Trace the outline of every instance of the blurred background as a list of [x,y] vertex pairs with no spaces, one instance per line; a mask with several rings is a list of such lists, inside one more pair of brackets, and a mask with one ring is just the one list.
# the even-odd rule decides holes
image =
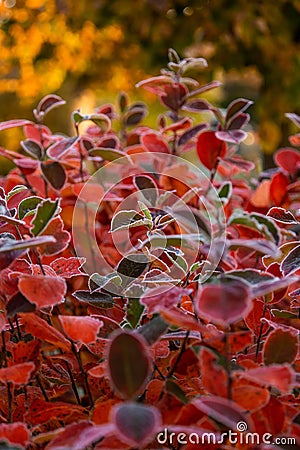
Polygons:
[[[284,115],[285,111],[300,113],[300,0],[137,0],[0,0],[0,121],[16,118],[32,118],[32,110],[42,96],[55,92],[67,101],[67,105],[49,114],[48,124],[56,131],[69,132],[70,114],[73,109],[79,108],[86,114],[102,103],[114,102],[119,91],[128,91],[132,100],[141,99],[147,102],[153,111],[161,110],[155,98],[135,88],[135,83],[147,77],[157,75],[160,69],[167,65],[167,49],[172,46],[181,56],[206,57],[209,67],[200,73],[199,81],[204,83],[216,78],[224,83],[215,100],[224,107],[235,97],[240,96],[254,100],[255,104],[251,109],[254,141],[259,134],[266,165],[272,165],[272,154],[279,146],[288,145],[288,135],[296,130]],[[1,134],[0,144],[11,149],[18,149],[19,131],[12,130]]]

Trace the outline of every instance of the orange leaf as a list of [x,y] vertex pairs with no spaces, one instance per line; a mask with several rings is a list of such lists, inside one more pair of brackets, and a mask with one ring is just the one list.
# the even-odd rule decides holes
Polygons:
[[271,181],[269,180],[263,180],[259,185],[253,194],[251,198],[251,201],[252,205],[258,208],[268,208],[270,205],[270,187]]
[[88,344],[96,341],[99,329],[103,324],[103,322],[91,317],[87,316],[72,316],[60,315],[59,318],[65,332],[73,341],[78,342],[82,344]]
[[19,289],[22,294],[26,297],[28,301],[35,304],[39,308],[44,308],[42,307],[52,306],[62,302],[66,293],[67,289],[66,283],[64,279],[59,277],[46,276],[40,275],[22,275],[19,279]]
[[202,382],[204,386],[208,393],[222,397],[227,397],[228,391],[228,377],[224,368],[219,364],[217,364],[217,357],[212,351],[202,347],[199,357],[200,361],[200,366],[202,377]]
[[294,383],[295,375],[293,371],[290,366],[286,364],[282,365],[273,364],[266,367],[260,367],[248,370],[242,373],[242,377],[246,378],[265,386],[273,386],[282,392],[287,393],[290,391]]
[[34,313],[28,313],[24,314],[18,314],[21,319],[26,331],[42,341],[45,341],[55,345],[60,348],[65,350],[69,350],[71,346],[70,342],[57,330],[52,326],[49,325],[46,321],[42,319]]
[[11,444],[19,444],[24,447],[28,444],[29,438],[30,437],[29,432],[25,424],[20,422],[14,422],[16,423],[7,424],[3,424],[3,422],[0,426],[0,441],[6,441]]
[[85,275],[84,273],[79,270],[83,265],[85,262],[85,258],[80,258],[74,257],[66,258],[62,257],[57,259],[50,263],[51,268],[54,270],[57,275],[62,277],[65,278],[69,278],[78,275]]
[[25,362],[27,363],[17,364],[16,365],[9,367],[0,369],[0,380],[5,383],[11,382],[12,383],[16,385],[22,385],[28,383],[30,379],[31,374],[35,368],[35,366],[33,362]]
[[232,390],[232,399],[239,405],[246,410],[253,412],[261,408],[268,403],[270,397],[270,393],[268,389],[253,385],[249,384],[248,380],[240,380],[242,381],[234,382]]

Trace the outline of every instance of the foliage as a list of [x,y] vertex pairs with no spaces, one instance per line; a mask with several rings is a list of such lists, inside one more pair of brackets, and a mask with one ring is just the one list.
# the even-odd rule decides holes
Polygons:
[[[65,102],[57,95],[45,96],[34,110],[35,121],[16,119],[0,123],[0,131],[18,127],[23,129],[22,154],[1,148],[1,154],[13,162],[14,167],[3,181],[0,193],[0,323],[2,339],[0,378],[0,439],[7,448],[48,449],[177,448],[174,436],[179,433],[213,433],[226,439],[217,448],[228,448],[229,430],[238,430],[240,437],[247,428],[259,436],[269,432],[274,438],[299,436],[299,342],[299,275],[300,265],[299,218],[299,134],[290,137],[292,147],[280,149],[275,155],[276,169],[264,172],[256,179],[250,176],[254,165],[237,154],[239,145],[247,135],[243,128],[251,120],[247,110],[252,102],[242,98],[231,101],[224,112],[203,98],[203,93],[219,87],[217,80],[201,86],[195,80],[186,76],[187,69],[206,66],[204,58],[181,58],[170,48],[168,67],[158,76],[143,81],[138,84],[157,96],[167,113],[158,117],[156,130],[140,124],[148,111],[142,102],[131,103],[127,95],[120,94],[116,107],[106,103],[90,114],[72,113],[75,136],[55,135],[44,123],[47,113]],[[216,127],[189,117],[204,111],[214,115]],[[164,428],[173,435],[173,442],[162,447],[156,437]],[[181,157],[192,150],[198,158],[198,169]],[[288,113],[289,118],[299,127],[300,116]],[[237,448],[259,448],[239,441]],[[207,448],[216,448],[216,444],[205,444]]]
[[[240,0],[229,3],[225,0],[194,0],[187,2],[180,0],[169,1],[143,0],[133,6],[121,0],[83,1],[67,0],[20,0],[11,7],[7,7],[11,2],[1,1],[0,16],[4,18],[0,31],[1,64],[0,69],[1,84],[0,92],[14,94],[4,97],[11,106],[6,114],[12,115],[20,103],[29,105],[35,99],[58,90],[61,95],[76,96],[89,87],[88,98],[96,91],[100,94],[108,90],[114,93],[122,89],[128,91],[131,85],[151,69],[162,65],[167,48],[173,45],[186,55],[195,57],[201,54],[210,60],[211,75],[222,70],[226,81],[222,97],[228,102],[238,95],[247,96],[257,100],[253,113],[257,119],[263,148],[271,154],[279,144],[286,143],[289,125],[282,114],[292,108],[299,111],[299,15],[300,11],[299,0],[279,0],[275,2],[251,2]],[[61,113],[60,122],[65,117]]]

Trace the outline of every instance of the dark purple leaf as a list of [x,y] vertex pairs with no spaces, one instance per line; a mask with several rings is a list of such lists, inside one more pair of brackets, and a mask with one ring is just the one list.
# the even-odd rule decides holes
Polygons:
[[45,153],[43,148],[40,143],[34,140],[30,139],[26,139],[25,141],[21,141],[21,145],[25,152],[36,159],[40,160],[43,159]]
[[246,125],[250,120],[250,115],[246,113],[239,113],[239,114],[235,116],[227,122],[227,130],[234,130],[239,129]]
[[227,122],[238,114],[243,112],[254,103],[251,101],[246,99],[240,98],[235,100],[230,103],[227,109],[226,118],[226,124]]
[[112,419],[117,429],[118,435],[131,446],[136,447],[143,447],[148,442],[154,439],[156,433],[161,427],[162,422],[159,410],[156,407],[142,404],[140,403],[128,402],[126,403],[120,404],[114,407],[112,414]]
[[281,270],[284,275],[288,275],[293,273],[299,269],[300,269],[300,245],[299,245],[289,252],[289,253],[283,260],[281,264]]
[[181,146],[185,144],[193,138],[197,136],[199,133],[205,129],[206,129],[210,126],[206,123],[202,123],[190,128],[181,135],[178,141],[178,146]]
[[231,143],[238,144],[244,140],[247,136],[246,132],[242,130],[227,130],[225,131],[217,131],[216,133],[216,137],[221,140]]
[[243,171],[247,171],[246,172],[253,170],[255,168],[255,164],[252,162],[244,159],[239,156],[233,156],[230,158],[225,158],[221,161],[230,165],[238,168]]
[[190,112],[209,111],[213,108],[211,104],[207,101],[202,99],[196,99],[185,103],[185,104],[182,109]]
[[121,330],[116,332],[111,338],[107,354],[108,370],[111,382],[114,388],[120,396],[126,399],[133,399],[143,392],[149,379],[152,367],[152,364],[146,341],[141,335]]
[[64,186],[66,179],[66,175],[65,171],[63,167],[60,163],[56,161],[55,161],[50,162],[48,161],[41,164],[41,170],[45,178],[55,190],[60,190]]
[[42,119],[48,112],[57,107],[60,106],[64,105],[66,102],[60,97],[57,95],[52,94],[45,96],[39,103],[37,107],[34,111],[34,114],[37,119],[38,120]]

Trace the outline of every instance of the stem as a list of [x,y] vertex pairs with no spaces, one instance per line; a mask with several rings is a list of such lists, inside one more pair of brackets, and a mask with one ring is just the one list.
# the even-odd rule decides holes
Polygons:
[[79,405],[81,405],[80,399],[76,385],[71,369],[69,364],[67,360],[66,359],[65,363],[67,370],[68,374],[70,378],[72,389],[75,396],[76,400]]
[[228,378],[227,391],[227,397],[230,401],[232,398],[232,386],[231,369],[229,355],[229,347],[228,336],[226,332],[225,335],[225,356],[226,358],[225,362],[226,366],[225,366]]
[[90,233],[89,230],[89,222],[88,211],[88,207],[86,203],[84,203],[84,208],[85,222],[84,226],[88,241],[88,246],[90,250],[92,259],[93,267],[93,271],[96,272],[97,270],[97,266],[96,262],[95,253],[91,239]]
[[22,336],[21,331],[19,324],[17,315],[15,315],[15,322],[17,330],[17,334],[20,342],[22,340]]
[[166,379],[167,379],[171,378],[175,371],[181,359],[186,348],[186,345],[190,334],[190,330],[188,330],[182,343],[181,347],[174,364],[173,366],[168,373],[166,377]]
[[[256,362],[258,358],[260,345],[263,332],[263,327],[264,325],[262,321],[260,324],[259,332],[257,340],[255,356],[255,360]],[[264,307],[262,317],[264,317],[266,312],[267,307],[265,303]]]
[[36,375],[36,380],[39,387],[42,393],[45,400],[45,401],[49,402],[49,399],[44,387],[42,383],[39,375],[37,373]]
[[12,423],[12,402],[13,398],[11,390],[11,383],[9,382],[7,382],[7,392],[8,410],[8,423]]
[[77,360],[83,379],[84,384],[84,388],[85,392],[89,399],[90,405],[91,407],[93,404],[93,399],[90,390],[86,373],[83,366],[80,354],[79,350],[78,352],[73,341],[71,341],[72,351],[74,354]]

